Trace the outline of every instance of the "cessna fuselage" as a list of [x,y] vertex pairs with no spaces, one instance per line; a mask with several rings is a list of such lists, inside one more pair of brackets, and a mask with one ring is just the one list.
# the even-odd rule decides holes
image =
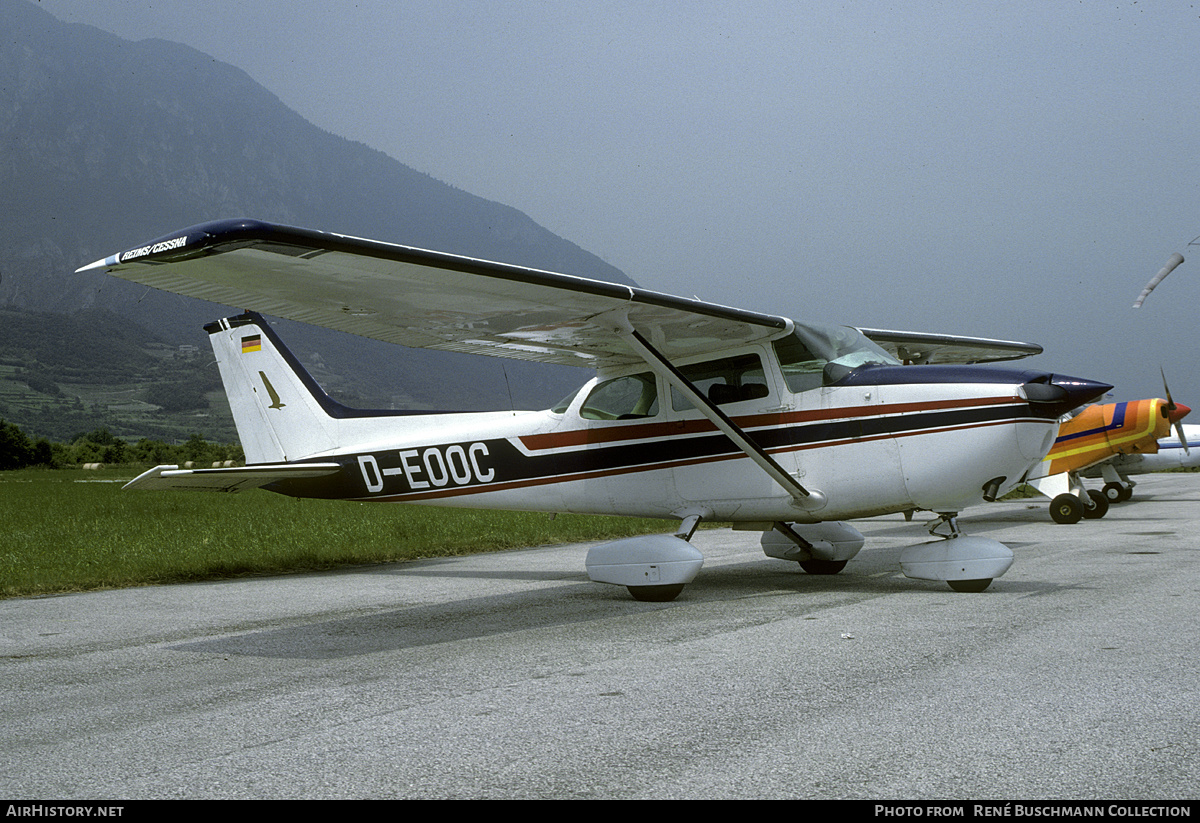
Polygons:
[[552,409],[544,411],[391,416],[333,415],[338,431],[329,433],[329,442],[361,444],[352,452],[308,454],[306,460],[342,463],[343,470],[335,477],[278,482],[266,488],[293,495],[503,509],[672,517],[693,511],[721,521],[835,521],[915,508],[952,513],[1012,487],[1054,442],[1060,415],[1078,396],[1060,387],[1091,383],[1059,381],[1044,373],[979,366],[900,366],[881,357],[855,368],[853,356],[831,370],[828,358],[800,358],[777,340],[680,365],[684,375],[795,479],[821,492],[828,502],[818,510],[805,510],[708,419],[654,371],[635,367],[598,375]]

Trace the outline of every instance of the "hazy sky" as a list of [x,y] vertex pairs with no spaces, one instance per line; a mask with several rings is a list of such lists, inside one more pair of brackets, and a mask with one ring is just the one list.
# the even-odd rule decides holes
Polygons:
[[[1175,398],[1200,409],[1196,308],[1200,279],[1200,212],[1200,3],[1118,0],[1022,3],[938,2],[573,2],[426,0],[339,2],[144,0],[43,0],[38,4],[66,21],[88,23],[131,40],[156,37],[182,42],[243,69],[310,121],[474,194],[516,207],[544,226],[618,266],[645,287],[808,320],[1027,340],[1047,347],[1030,365],[1115,383],[1119,400],[1162,395],[1159,365],[1165,366]],[[1136,310],[1130,307],[1149,278],[1178,250],[1188,259]]]

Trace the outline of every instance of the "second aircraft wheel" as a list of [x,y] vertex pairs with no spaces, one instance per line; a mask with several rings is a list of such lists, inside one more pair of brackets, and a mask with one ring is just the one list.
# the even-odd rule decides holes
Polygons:
[[1102,492],[1095,490],[1088,490],[1088,495],[1091,500],[1093,505],[1090,507],[1084,507],[1083,512],[1083,517],[1087,519],[1098,519],[1103,517],[1107,512],[1109,508],[1109,499]]
[[1050,505],[1050,513],[1053,520],[1061,524],[1070,524],[1077,523],[1083,516],[1083,504],[1076,495],[1065,493],[1053,498]]

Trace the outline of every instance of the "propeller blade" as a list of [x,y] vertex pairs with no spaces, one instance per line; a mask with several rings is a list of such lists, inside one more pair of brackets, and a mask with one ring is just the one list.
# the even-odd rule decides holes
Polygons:
[[1175,429],[1186,455],[1191,455],[1181,421],[1191,411],[1187,405],[1175,404],[1166,381],[1164,368],[1160,367],[1167,403],[1166,410],[1168,419]]
[[1185,455],[1190,455],[1189,447],[1183,429],[1182,423],[1177,421],[1175,424],[1175,429],[1184,450]]
[[1168,411],[1173,412],[1176,408],[1171,395],[1165,376],[1165,370],[1160,365],[1160,373],[1162,378],[1167,401],[1167,405]]

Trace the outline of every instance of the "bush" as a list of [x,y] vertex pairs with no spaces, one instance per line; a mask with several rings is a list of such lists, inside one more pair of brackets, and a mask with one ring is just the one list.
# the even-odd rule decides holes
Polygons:
[[184,444],[174,445],[146,438],[131,444],[102,428],[75,435],[68,444],[52,443],[44,438],[34,442],[16,425],[0,420],[0,471],[37,466],[60,468],[83,465],[87,463],[156,465],[194,463],[201,466],[227,461],[244,462],[244,452],[238,443],[225,445],[207,442],[200,434],[195,434]]

